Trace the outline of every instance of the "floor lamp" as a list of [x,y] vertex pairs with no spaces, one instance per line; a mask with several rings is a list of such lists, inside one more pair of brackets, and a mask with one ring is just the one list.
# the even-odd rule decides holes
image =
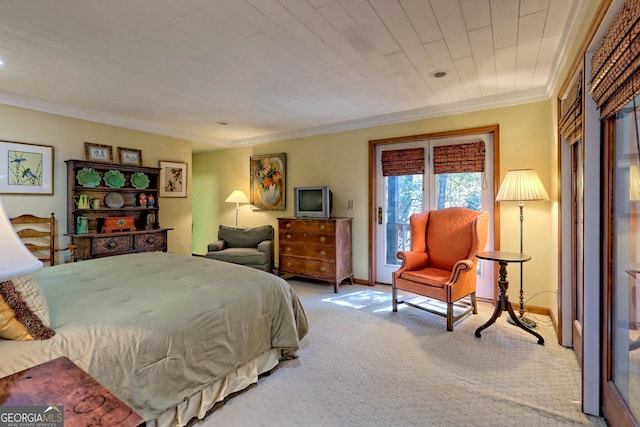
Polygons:
[[236,203],[235,214],[235,226],[238,227],[238,218],[239,204],[246,204],[250,203],[250,202],[244,192],[240,190],[234,190],[228,197],[224,202]]
[[[519,169],[517,170],[509,170],[506,175],[497,195],[496,201],[518,201],[520,213],[520,253],[523,253],[523,238],[524,204],[525,201],[537,201],[550,200],[547,192],[535,171],[531,169]],[[520,321],[526,326],[532,328],[536,328],[536,323],[532,320],[524,317],[523,284],[523,263],[520,263],[520,303],[519,307]]]

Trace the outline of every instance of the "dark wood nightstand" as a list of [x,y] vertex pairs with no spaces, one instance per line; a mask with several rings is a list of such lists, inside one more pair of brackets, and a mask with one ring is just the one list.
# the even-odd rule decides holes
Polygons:
[[92,425],[113,425],[131,427],[145,425],[145,421],[131,408],[67,358],[61,357],[0,379],[0,406],[64,406],[64,427],[84,427]]

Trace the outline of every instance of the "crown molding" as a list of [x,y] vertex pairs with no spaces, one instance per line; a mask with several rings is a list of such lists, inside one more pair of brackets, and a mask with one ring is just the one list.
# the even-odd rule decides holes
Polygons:
[[207,147],[208,149],[225,148],[231,148],[231,142],[188,132],[156,123],[133,119],[123,116],[73,107],[58,103],[47,101],[3,91],[0,91],[0,104],[42,112],[70,118],[78,119],[135,130],[145,132],[186,140],[203,150]]
[[326,134],[349,131],[426,119],[483,110],[510,106],[534,102],[545,101],[549,99],[546,87],[519,92],[496,95],[451,103],[431,106],[400,112],[374,116],[365,118],[306,128],[267,134],[260,136],[233,140],[231,144],[235,147],[249,146],[290,139],[316,136]]

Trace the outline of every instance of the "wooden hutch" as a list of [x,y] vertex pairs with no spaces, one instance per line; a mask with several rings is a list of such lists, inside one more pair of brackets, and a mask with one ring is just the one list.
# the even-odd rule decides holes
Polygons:
[[[71,243],[77,246],[75,256],[80,260],[130,253],[167,250],[167,233],[170,228],[160,228],[159,223],[159,192],[160,168],[80,160],[67,160],[67,236],[71,236]],[[77,233],[80,216],[82,223],[86,223],[86,232]],[[78,206],[77,201],[80,197],[91,202],[87,205]]]

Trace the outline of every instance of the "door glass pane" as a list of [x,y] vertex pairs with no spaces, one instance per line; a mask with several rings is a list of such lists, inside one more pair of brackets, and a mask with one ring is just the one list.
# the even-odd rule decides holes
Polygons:
[[386,191],[385,206],[384,212],[386,213],[385,223],[386,241],[386,263],[393,265],[400,265],[400,260],[397,259],[396,255],[398,251],[410,250],[410,239],[409,218],[412,214],[422,212],[423,200],[423,175],[406,175],[404,176],[389,176],[384,178]]
[[632,103],[617,115],[615,126],[615,151],[614,176],[614,221],[613,225],[614,235],[612,253],[613,308],[612,319],[612,379],[619,393],[625,401],[636,419],[640,418],[640,337],[638,303],[638,286],[640,282],[640,177],[637,172],[640,165],[638,147],[639,143],[636,133],[637,125]]
[[482,183],[483,173],[462,173],[440,174],[435,175],[435,203],[436,209],[441,209],[451,207],[464,207],[476,210],[481,210],[482,204]]

